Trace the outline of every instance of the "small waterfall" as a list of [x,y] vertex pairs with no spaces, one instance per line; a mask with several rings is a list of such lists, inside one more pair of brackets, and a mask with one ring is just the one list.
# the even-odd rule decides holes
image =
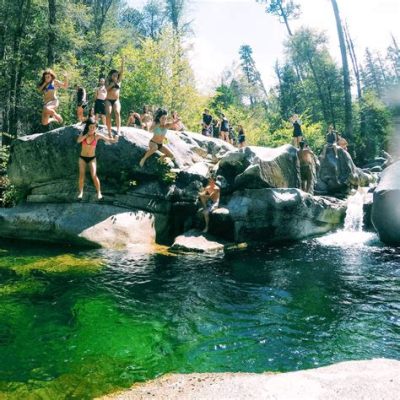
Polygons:
[[348,198],[346,215],[344,225],[344,232],[362,232],[363,228],[363,206],[365,197],[365,193],[362,187],[356,193]]
[[320,243],[328,247],[335,246],[347,248],[348,247],[362,247],[376,238],[376,234],[372,232],[367,232],[363,231],[363,205],[365,200],[367,188],[359,188],[357,192],[348,198],[346,215],[343,229],[333,233],[324,236],[318,239]]

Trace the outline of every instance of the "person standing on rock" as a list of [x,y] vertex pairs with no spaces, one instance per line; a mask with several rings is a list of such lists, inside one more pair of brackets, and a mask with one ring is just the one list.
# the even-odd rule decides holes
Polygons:
[[204,112],[202,116],[202,134],[205,136],[212,136],[212,126],[213,118],[209,111],[209,109],[204,109]]
[[222,112],[221,114],[220,133],[220,139],[221,139],[229,143],[230,142],[229,135],[229,122],[228,120]]
[[77,139],[77,143],[81,143],[82,147],[79,159],[79,191],[78,200],[82,200],[83,196],[84,183],[85,179],[86,167],[89,166],[92,179],[97,192],[97,199],[100,200],[103,198],[101,193],[100,182],[97,176],[96,147],[99,139],[109,143],[116,143],[118,140],[118,135],[114,138],[110,138],[96,132],[97,123],[94,118],[89,118],[86,122],[83,132],[80,133]]
[[76,90],[77,107],[76,110],[78,121],[82,123],[85,119],[84,114],[84,109],[88,106],[86,90],[81,86],[77,85]]
[[209,228],[209,214],[218,208],[219,204],[220,196],[220,189],[217,185],[213,177],[211,177],[207,185],[202,192],[199,193],[199,198],[201,203],[203,207],[202,210],[204,217],[205,223],[205,227],[202,233],[207,233]]
[[42,78],[38,85],[39,92],[43,94],[44,99],[44,103],[42,113],[42,117],[41,122],[43,126],[48,126],[51,122],[55,122],[62,123],[63,121],[62,117],[57,113],[57,109],[59,105],[59,101],[57,97],[57,89],[62,88],[66,89],[68,86],[68,81],[67,76],[68,75],[64,74],[64,82],[57,80],[54,72],[50,69],[46,69],[42,74]]
[[298,152],[298,156],[300,164],[301,185],[301,189],[305,192],[313,194],[313,185],[315,180],[316,172],[316,168],[319,162],[316,156],[305,142],[301,140],[300,144],[300,148]]
[[343,149],[343,150],[348,151],[348,143],[346,139],[338,132],[337,133],[337,145]]
[[245,132],[242,125],[238,125],[238,148],[242,148],[246,146],[246,139]]
[[300,143],[303,139],[303,135],[301,127],[302,123],[297,114],[294,114],[290,119],[291,124],[292,122],[293,130],[293,145],[298,148]]
[[167,122],[167,117],[168,113],[167,110],[161,108],[157,110],[151,130],[153,132],[153,136],[149,143],[149,149],[142,158],[139,163],[140,167],[143,167],[146,160],[153,154],[159,150],[164,155],[159,159],[163,160],[166,156],[173,160],[174,156],[172,152],[164,145],[164,140],[168,129],[172,129],[173,125],[173,122]]
[[109,72],[106,82],[106,86],[107,94],[105,102],[106,114],[106,121],[108,132],[109,137],[112,137],[111,126],[112,112],[114,112],[116,126],[117,128],[117,135],[121,134],[120,133],[121,123],[120,111],[121,113],[121,105],[119,100],[121,84],[124,70],[124,59],[122,56],[120,71],[114,70],[114,69]]
[[329,149],[333,149],[335,156],[335,158],[338,158],[337,143],[337,134],[334,128],[333,124],[329,124],[328,131],[326,135],[326,144],[321,155],[321,159],[325,159],[327,150]]
[[106,126],[106,109],[105,102],[107,95],[107,90],[105,85],[105,81],[104,77],[99,79],[99,84],[95,91],[95,102],[94,109],[96,122],[98,121],[101,116],[102,124]]

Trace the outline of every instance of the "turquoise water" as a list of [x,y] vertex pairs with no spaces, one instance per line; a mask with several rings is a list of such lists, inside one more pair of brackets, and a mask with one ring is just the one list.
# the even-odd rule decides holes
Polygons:
[[339,361],[377,357],[400,358],[400,253],[396,248],[383,247],[372,234],[356,240],[337,234],[278,248],[262,248],[213,257],[197,255],[139,254],[101,250],[74,253],[67,249],[50,249],[33,246],[22,249],[9,243],[0,243],[0,398],[34,399],[92,398],[168,372],[267,371],[289,371],[326,365]]

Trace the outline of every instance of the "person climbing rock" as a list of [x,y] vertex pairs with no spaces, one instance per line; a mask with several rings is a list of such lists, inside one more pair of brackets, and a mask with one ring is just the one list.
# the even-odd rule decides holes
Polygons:
[[319,162],[317,158],[313,152],[305,142],[301,140],[300,144],[300,148],[298,152],[298,156],[300,164],[301,185],[301,189],[305,192],[309,193],[313,193],[313,183],[315,179],[317,166],[318,166]]
[[205,223],[205,227],[202,233],[207,233],[209,228],[209,214],[218,208],[219,204],[220,196],[220,189],[216,183],[213,177],[211,177],[208,182],[203,191],[199,192],[199,198],[201,203],[203,207],[202,210],[204,217]]
[[298,115],[294,114],[290,119],[291,124],[292,122],[293,130],[293,145],[298,148],[300,143],[303,139],[303,135],[302,128],[301,129],[302,122]]

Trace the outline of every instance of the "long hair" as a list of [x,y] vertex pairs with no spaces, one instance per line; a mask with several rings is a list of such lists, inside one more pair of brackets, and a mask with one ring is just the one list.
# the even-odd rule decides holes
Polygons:
[[154,121],[156,124],[161,122],[160,121],[161,117],[165,115],[168,115],[168,111],[164,109],[160,108],[156,111],[156,112],[155,116]]
[[112,69],[108,74],[106,79],[106,83],[109,84],[110,84],[112,79],[111,78],[114,73],[118,73],[118,82],[120,77],[119,71],[118,71],[114,69]]
[[83,135],[87,134],[89,131],[89,126],[92,125],[96,125],[97,127],[97,124],[94,118],[90,117],[86,120],[85,125],[83,132]]
[[43,71],[41,79],[38,85],[37,85],[38,87],[42,86],[45,81],[45,75],[50,74],[52,78],[52,80],[53,82],[56,78],[56,76],[53,70],[51,69],[47,69]]

